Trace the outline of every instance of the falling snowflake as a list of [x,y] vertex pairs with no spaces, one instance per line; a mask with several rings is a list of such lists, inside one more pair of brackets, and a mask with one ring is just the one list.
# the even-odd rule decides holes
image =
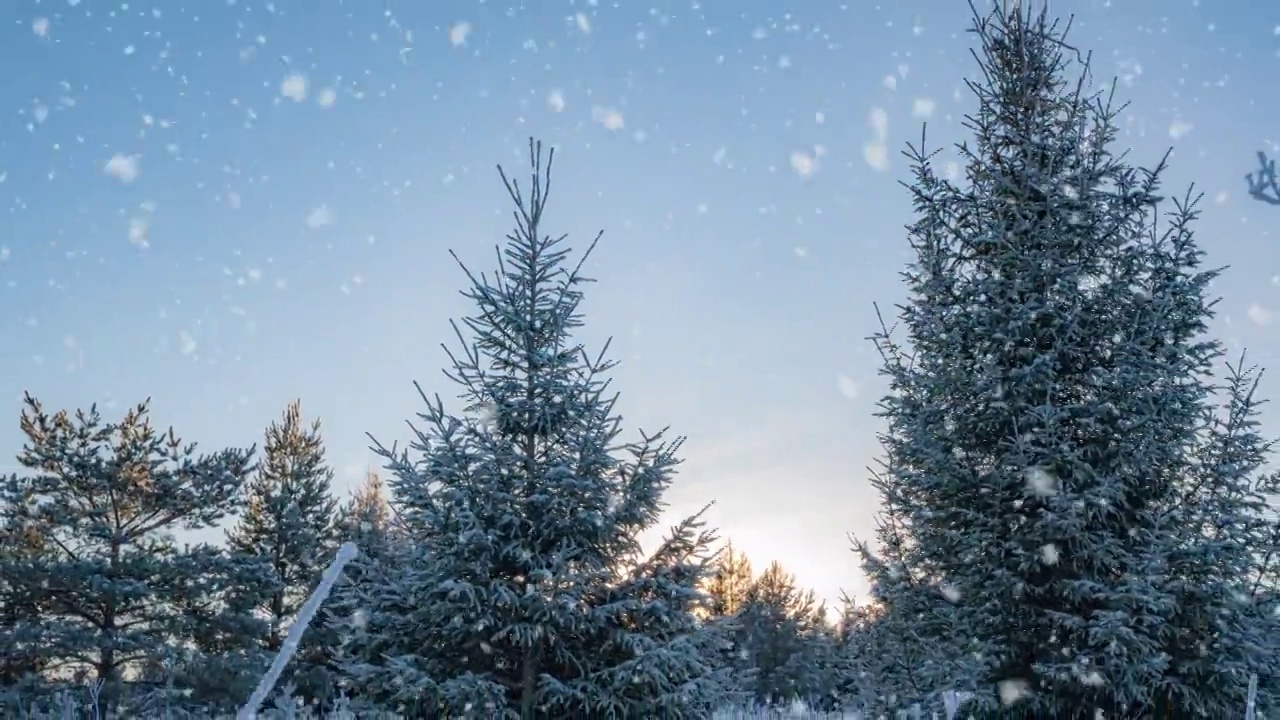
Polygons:
[[308,92],[308,82],[306,77],[300,74],[295,73],[289,75],[282,80],[280,87],[280,94],[284,97],[296,102],[301,102],[305,100]]
[[887,172],[889,169],[889,154],[887,146],[882,142],[869,142],[864,145],[863,150],[863,157],[865,162],[873,169],[879,172]]
[[1053,565],[1057,564],[1059,557],[1059,552],[1055,544],[1050,543],[1041,547],[1041,557],[1045,564],[1049,565]]
[[1168,133],[1170,138],[1176,140],[1188,134],[1193,128],[1192,124],[1188,122],[1180,120],[1176,120],[1170,124]]
[[936,108],[936,103],[932,99],[926,98],[917,98],[913,101],[912,112],[913,117],[920,119],[926,119],[932,116]]
[[597,106],[592,108],[592,119],[611,131],[616,131],[624,128],[624,118],[621,112],[607,107]]
[[38,17],[32,21],[32,30],[35,35],[43,38],[48,36],[50,28],[50,22],[48,18],[42,17]]
[[807,178],[812,176],[817,172],[819,165],[817,158],[806,151],[795,151],[790,156],[790,165],[795,172],[802,177]]
[[337,99],[337,92],[331,88],[324,88],[317,94],[316,101],[319,106],[326,109],[333,107]]
[[306,225],[308,229],[315,230],[330,225],[334,222],[334,212],[326,205],[321,205],[311,210],[306,219]]
[[583,33],[588,35],[591,31],[591,26],[589,18],[584,13],[580,12],[575,15],[575,21],[577,28]]
[[139,159],[137,155],[128,156],[121,154],[116,154],[111,157],[104,167],[104,172],[126,184],[131,183],[139,176]]
[[877,139],[883,141],[887,139],[888,135],[889,118],[887,112],[882,108],[878,107],[874,107],[869,111],[867,122],[874,132]]
[[562,112],[566,106],[565,98],[560,90],[552,90],[547,99],[547,106],[554,112]]
[[1274,319],[1274,313],[1270,310],[1256,303],[1252,303],[1247,310],[1247,317],[1254,323],[1260,326],[1265,326],[1270,324]]
[[959,603],[961,599],[961,594],[959,590],[951,584],[944,583],[939,586],[939,590],[945,599],[952,603]]
[[850,400],[857,399],[859,392],[859,386],[853,379],[843,374],[837,375],[837,386],[841,395]]
[[128,234],[128,241],[132,244],[141,249],[146,249],[150,246],[149,239],[149,222],[146,218],[138,217],[130,220]]
[[998,685],[999,696],[1002,704],[1006,706],[1012,705],[1030,696],[1030,686],[1027,681],[1020,679],[1008,679],[1000,681]]
[[1024,473],[1027,488],[1038,497],[1048,497],[1056,494],[1058,490],[1058,482],[1056,477],[1042,467],[1029,467]]
[[1088,671],[1080,676],[1080,682],[1085,685],[1091,687],[1100,687],[1105,685],[1105,680],[1099,672],[1095,670]]
[[449,29],[448,36],[451,44],[455,47],[465,44],[468,36],[472,30],[472,25],[467,22],[458,22]]

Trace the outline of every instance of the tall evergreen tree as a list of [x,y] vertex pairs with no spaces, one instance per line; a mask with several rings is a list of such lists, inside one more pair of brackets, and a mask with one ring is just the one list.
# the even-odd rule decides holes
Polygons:
[[813,673],[806,640],[818,608],[813,592],[801,590],[796,586],[794,576],[788,574],[776,560],[754,581],[746,593],[738,616],[741,623],[741,645],[754,669],[753,693],[757,703],[773,706],[807,698],[805,676]]
[[1264,472],[1274,444],[1259,435],[1257,415],[1261,401],[1255,397],[1260,373],[1245,367],[1242,360],[1227,370],[1224,413],[1213,418],[1195,457],[1197,461],[1181,492],[1180,501],[1170,515],[1181,532],[1170,561],[1170,580],[1177,599],[1166,648],[1171,658],[1171,706],[1202,716],[1229,716],[1245,706],[1248,677],[1258,674],[1265,697],[1264,708],[1273,707],[1280,669],[1280,606],[1266,588],[1275,588],[1280,575],[1280,520],[1268,505],[1268,494],[1277,493],[1279,474]]
[[708,613],[713,617],[722,617],[735,615],[742,607],[754,582],[754,576],[749,558],[742,552],[735,549],[729,542],[716,558],[712,571],[706,583],[706,590],[709,596]]
[[261,611],[266,615],[270,627],[263,643],[269,651],[278,649],[292,619],[327,565],[336,544],[337,501],[331,495],[332,470],[326,464],[319,419],[307,426],[303,423],[299,402],[295,401],[286,408],[279,422],[273,422],[266,430],[261,461],[254,476],[247,485],[247,506],[235,526],[227,532],[228,546],[233,552],[261,559],[270,567],[274,580],[273,590]]
[[339,511],[338,525],[344,541],[355,542],[360,552],[346,567],[333,592],[322,608],[323,628],[327,640],[324,665],[341,686],[340,690],[349,697],[361,695],[360,689],[351,684],[341,668],[350,660],[347,645],[353,631],[359,632],[368,618],[364,595],[372,588],[389,584],[398,576],[392,544],[398,539],[382,478],[377,472],[369,471],[365,479]]
[[697,515],[681,521],[652,555],[642,556],[638,534],[657,523],[678,462],[679,440],[666,442],[660,433],[630,444],[619,441],[620,423],[604,375],[614,364],[587,352],[570,337],[583,322],[578,309],[586,279],[569,262],[562,240],[541,234],[552,160],[531,140],[532,183],[528,196],[502,175],[515,206],[516,228],[499,254],[499,271],[491,278],[466,271],[478,313],[455,328],[461,347],[446,375],[460,387],[469,416],[450,415],[440,397],[428,398],[409,454],[376,446],[387,460],[394,505],[404,534],[386,581],[363,589],[368,618],[348,639],[349,669],[361,689],[420,714],[482,717],[706,717],[717,704],[722,678],[706,657],[706,641],[695,616],[706,600],[700,586],[709,570],[709,545],[714,539]]
[[189,629],[178,606],[185,589],[219,574],[222,554],[209,546],[181,547],[172,533],[212,528],[236,509],[254,450],[229,449],[197,457],[195,444],[183,444],[171,431],[159,432],[149,424],[147,402],[132,409],[118,422],[104,422],[96,409],[50,415],[28,394],[20,424],[26,440],[18,459],[29,474],[5,483],[0,499],[13,525],[39,534],[45,551],[21,555],[5,554],[3,571],[8,587],[43,608],[39,618],[20,618],[13,631],[42,652],[41,661],[50,672],[102,682],[100,710],[114,718],[126,680],[150,658],[165,655],[190,641]]
[[349,500],[339,511],[338,524],[343,538],[357,543],[363,557],[377,556],[389,540],[392,531],[392,514],[387,500],[384,483],[378,473],[370,471]]
[[746,554],[734,548],[732,543],[728,543],[717,555],[704,586],[708,599],[702,626],[709,639],[713,659],[720,668],[727,670],[732,680],[734,694],[744,701],[754,698],[755,692],[756,671],[744,642],[743,621],[741,614],[749,592],[755,581],[750,561]]
[[[320,420],[304,423],[299,400],[286,407],[281,418],[266,428],[261,460],[253,477],[247,484],[247,510],[227,533],[228,547],[239,556],[258,559],[268,569],[272,584],[258,610],[268,622],[268,629],[262,640],[263,648],[271,654],[279,650],[291,623],[332,558],[339,537],[338,504],[331,491],[333,472],[326,462]],[[305,653],[290,669],[294,681],[302,685],[303,695],[309,698],[328,696],[330,688],[317,678],[303,679],[308,661]]]
[[932,666],[936,672],[961,663],[959,674],[919,673],[928,695],[951,689],[976,691],[975,708],[1067,717],[1149,712],[1178,694],[1165,650],[1177,594],[1164,580],[1179,530],[1170,515],[1185,481],[1211,389],[1206,379],[1218,346],[1200,339],[1211,313],[1203,290],[1217,273],[1201,270],[1193,237],[1194,199],[1176,202],[1166,231],[1155,228],[1158,180],[1163,167],[1137,171],[1111,153],[1117,110],[1087,89],[1087,71],[1069,85],[1063,34],[1040,12],[1015,8],[977,18],[982,81],[969,83],[979,107],[967,123],[977,142],[958,148],[968,166],[964,188],[938,178],[924,149],[913,150],[917,220],[908,230],[916,260],[904,274],[911,297],[901,309],[908,343],[900,347],[887,330],[876,336],[892,391],[883,402],[885,471],[872,481],[899,516],[901,565],[924,582],[902,583],[890,563],[867,563],[867,573],[898,602],[930,608],[911,635],[945,649],[947,636],[966,639],[966,654]]
[[[14,698],[0,697],[0,713],[15,714],[23,709],[11,706],[12,702],[20,701],[20,685],[38,680],[48,660],[30,632],[48,607],[39,591],[21,580],[24,565],[49,552],[39,528],[22,518],[21,508],[6,504],[0,507],[0,688],[13,691]],[[0,478],[0,486],[8,488],[7,498],[16,497],[19,484],[18,476]]]

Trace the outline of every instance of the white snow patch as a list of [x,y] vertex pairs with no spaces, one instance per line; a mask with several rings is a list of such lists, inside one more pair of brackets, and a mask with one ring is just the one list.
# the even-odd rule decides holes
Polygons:
[[280,84],[280,94],[285,97],[296,102],[301,102],[306,99],[308,88],[308,82],[306,77],[297,73],[286,76]]
[[108,161],[104,167],[104,172],[126,184],[131,183],[139,176],[139,155],[131,155],[115,154]]

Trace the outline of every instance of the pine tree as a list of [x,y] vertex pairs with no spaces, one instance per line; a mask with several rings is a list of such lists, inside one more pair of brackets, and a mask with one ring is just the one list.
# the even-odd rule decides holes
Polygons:
[[392,532],[392,517],[382,479],[377,473],[371,471],[349,501],[339,510],[338,525],[344,539],[356,542],[361,552],[361,557],[371,557],[379,555],[381,550],[390,539]]
[[1255,397],[1260,373],[1245,367],[1242,360],[1229,368],[1224,389],[1225,413],[1214,418],[1196,454],[1197,461],[1170,519],[1182,531],[1170,563],[1170,578],[1178,601],[1167,648],[1171,658],[1171,706],[1204,717],[1233,715],[1245,706],[1248,677],[1258,674],[1264,691],[1271,692],[1280,673],[1280,620],[1274,600],[1264,590],[1280,579],[1280,546],[1277,542],[1280,523],[1268,505],[1267,494],[1276,492],[1278,475],[1263,473],[1274,444],[1259,436],[1257,416],[1261,402]]
[[744,597],[740,614],[742,637],[740,643],[747,654],[754,671],[754,695],[757,703],[771,706],[789,703],[806,695],[803,676],[811,672],[806,651],[805,635],[817,609],[814,593],[797,588],[794,577],[785,571],[779,563],[773,562],[753,583]]
[[197,457],[195,444],[183,444],[172,431],[159,432],[149,424],[147,402],[130,410],[119,422],[105,423],[96,409],[48,415],[37,400],[27,394],[20,426],[27,439],[17,459],[29,474],[6,483],[0,501],[14,524],[39,534],[45,549],[22,557],[21,572],[5,575],[10,587],[44,609],[38,618],[20,618],[15,631],[42,651],[41,662],[63,674],[80,674],[102,683],[101,710],[114,717],[127,678],[150,658],[164,655],[190,640],[178,603],[184,588],[205,582],[210,569],[207,548],[183,548],[173,539],[173,532],[212,528],[235,510],[254,450],[229,449]]
[[619,441],[620,425],[604,376],[613,363],[589,354],[570,337],[583,322],[578,309],[585,281],[561,241],[541,234],[552,160],[531,140],[532,186],[528,197],[502,174],[515,206],[516,229],[499,255],[500,270],[491,278],[466,271],[477,314],[454,326],[462,349],[445,375],[460,387],[468,415],[450,415],[440,397],[428,398],[409,453],[375,446],[388,462],[393,504],[405,539],[397,543],[384,580],[361,589],[367,616],[348,638],[348,668],[360,691],[419,714],[476,717],[589,716],[706,717],[718,702],[722,679],[705,655],[709,651],[695,615],[706,601],[700,587],[709,571],[709,544],[714,541],[698,515],[681,521],[652,555],[643,557],[637,535],[657,522],[678,462],[679,441],[664,441],[661,432],[627,444]]
[[[908,341],[900,347],[887,328],[876,337],[892,390],[883,402],[885,470],[872,481],[899,516],[901,562],[920,582],[895,580],[892,563],[868,563],[866,571],[892,602],[928,609],[909,635],[944,650],[949,637],[965,638],[967,651],[918,674],[924,696],[950,689],[974,691],[976,708],[1065,717],[1150,711],[1171,679],[1164,647],[1176,597],[1163,581],[1178,531],[1168,520],[1190,461],[1210,389],[1205,379],[1218,348],[1200,339],[1211,313],[1202,291],[1217,273],[1200,270],[1191,228],[1195,200],[1177,201],[1165,232],[1154,225],[1160,167],[1150,171],[1133,169],[1112,154],[1116,109],[1085,89],[1087,70],[1073,86],[1065,79],[1064,37],[1042,12],[997,9],[976,21],[983,81],[968,83],[980,106],[968,122],[977,143],[959,148],[967,166],[965,188],[938,178],[924,149],[913,150],[917,220],[908,230],[916,259],[904,274],[911,297],[901,310]],[[959,669],[960,688],[944,669]],[[940,613],[939,595],[952,607]]]
[[337,678],[348,697],[361,694],[344,675],[342,668],[350,660],[347,645],[353,631],[359,632],[367,616],[363,595],[371,588],[392,583],[391,577],[396,569],[393,543],[397,541],[392,512],[387,500],[384,483],[378,473],[369,471],[365,479],[339,511],[338,525],[344,541],[355,542],[361,554],[348,563],[330,598],[322,608],[323,626],[327,640],[324,664],[331,676]]
[[[272,654],[278,651],[292,621],[322,574],[338,544],[337,503],[331,492],[333,471],[326,463],[319,419],[305,425],[298,400],[294,402],[266,429],[261,460],[253,478],[247,484],[247,508],[227,536],[229,549],[237,555],[258,560],[269,569],[270,589],[258,609],[267,619],[268,630],[262,639],[263,649]],[[290,666],[290,675],[306,699],[326,698],[331,692],[324,679],[308,672],[308,652]],[[309,640],[318,640],[317,633],[309,633]]]
[[708,596],[705,615],[702,621],[703,630],[709,637],[713,651],[711,656],[718,666],[727,671],[733,682],[732,691],[744,702],[755,694],[756,670],[743,643],[745,635],[740,614],[755,579],[749,558],[742,552],[735,549],[730,542],[725,547],[716,555],[712,571],[703,586]]
[[706,583],[706,591],[710,597],[709,614],[713,617],[722,617],[735,615],[742,606],[754,581],[754,576],[749,558],[742,552],[736,550],[729,542],[716,558],[712,572]]
[[[21,685],[37,682],[48,661],[29,632],[48,608],[38,590],[21,581],[26,565],[49,552],[43,537],[36,527],[21,518],[20,508],[6,505],[0,508],[0,714],[17,714],[25,709],[12,705],[20,701]],[[0,479],[0,485],[8,489],[7,498],[16,497],[20,482],[16,475]],[[14,698],[5,697],[8,692],[13,692]]]

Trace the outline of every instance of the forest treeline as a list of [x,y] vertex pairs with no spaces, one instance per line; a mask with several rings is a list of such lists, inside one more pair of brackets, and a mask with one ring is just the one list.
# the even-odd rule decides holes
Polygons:
[[[1216,277],[1195,240],[1196,195],[1165,199],[1156,168],[1133,167],[1115,150],[1117,106],[1089,86],[1086,66],[1072,69],[1063,33],[1042,11],[997,9],[974,17],[980,67],[961,182],[940,177],[924,143],[910,148],[914,218],[905,232],[914,257],[902,273],[908,298],[873,338],[889,388],[879,404],[881,456],[869,479],[881,496],[878,530],[851,548],[871,587],[869,598],[825,609],[776,562],[759,573],[696,514],[679,518],[656,548],[641,548],[639,537],[665,519],[663,495],[677,477],[683,438],[621,427],[606,350],[577,344],[585,258],[543,227],[554,155],[531,140],[528,177],[519,183],[500,170],[516,224],[488,274],[461,265],[473,313],[459,321],[447,357],[448,401],[424,388],[408,446],[372,445],[384,465],[349,500],[337,497],[320,427],[294,402],[266,429],[260,446],[206,452],[150,422],[145,402],[115,420],[90,410],[52,412],[28,395],[21,414],[21,470],[0,486],[0,715],[15,717],[81,695],[100,717],[206,717],[232,713],[249,696],[341,542],[360,548],[297,650],[273,705],[394,712],[411,717],[707,717],[725,709],[804,702],[811,709],[890,717],[899,711],[951,713],[959,700],[970,717],[1230,717],[1243,712],[1253,687],[1258,717],[1280,712],[1280,538],[1273,447],[1258,425],[1258,373],[1208,335]],[[190,544],[180,538],[227,522],[226,542]]]

